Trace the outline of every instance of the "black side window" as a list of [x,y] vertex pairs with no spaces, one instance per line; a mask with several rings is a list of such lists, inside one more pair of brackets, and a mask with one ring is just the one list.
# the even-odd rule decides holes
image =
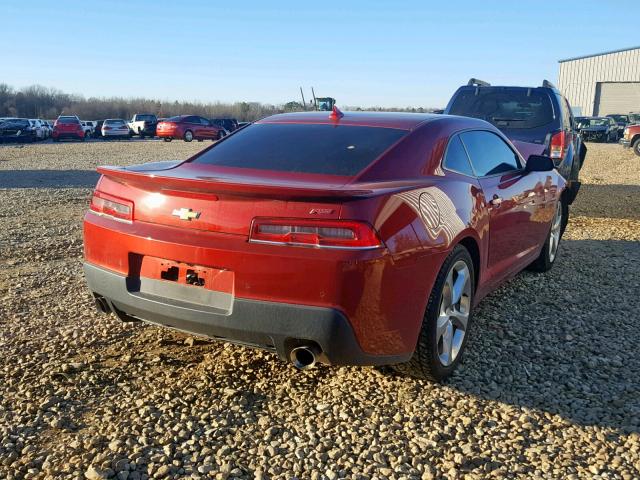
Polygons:
[[562,119],[563,129],[568,130],[573,130],[573,124],[572,119],[571,110],[568,103],[564,97],[558,96],[559,103],[561,107],[562,115]]
[[451,138],[448,145],[443,163],[444,167],[450,170],[470,176],[475,176],[472,168],[466,151],[458,135]]
[[189,116],[184,119],[184,122],[189,123],[196,124],[200,123],[198,117],[194,116]]
[[202,125],[204,125],[209,126],[210,124],[208,120],[202,117],[199,117],[199,120]]
[[493,175],[507,172],[519,169],[520,165],[515,152],[498,136],[492,132],[484,131],[468,131],[460,134],[461,139],[465,146],[470,158],[474,171],[478,177]]

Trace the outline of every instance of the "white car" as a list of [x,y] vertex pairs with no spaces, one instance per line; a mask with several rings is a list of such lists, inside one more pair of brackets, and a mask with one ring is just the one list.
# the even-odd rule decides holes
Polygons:
[[31,127],[36,133],[36,139],[39,140],[44,140],[47,138],[46,135],[46,127],[44,127],[41,121],[37,119],[29,119],[29,123]]
[[85,137],[91,137],[94,133],[97,122],[89,121],[81,121],[82,128],[85,133]]
[[48,121],[40,119],[38,119],[40,122],[44,132],[44,138],[46,139],[50,138],[53,129],[52,128]]
[[106,119],[103,124],[101,130],[103,138],[131,138],[131,133],[129,127],[126,121],[122,119]]

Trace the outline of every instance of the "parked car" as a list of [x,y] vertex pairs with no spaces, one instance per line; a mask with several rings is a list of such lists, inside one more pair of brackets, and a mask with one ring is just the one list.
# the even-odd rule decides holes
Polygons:
[[152,114],[135,114],[132,118],[128,125],[133,134],[138,135],[142,138],[146,136],[153,137],[156,135],[156,131],[158,120],[156,116]]
[[88,138],[92,136],[95,130],[95,126],[97,122],[89,121],[81,121],[82,126],[85,133],[85,137]]
[[582,138],[586,141],[590,141],[609,142],[618,140],[618,126],[614,119],[609,117],[577,117],[576,120],[577,127]]
[[217,125],[225,129],[229,134],[239,128],[238,121],[234,118],[214,118],[209,120],[212,124]]
[[126,121],[122,119],[107,119],[103,123],[101,129],[102,137],[106,139],[109,138],[117,138],[121,139],[126,138],[131,138],[132,134],[128,125]]
[[629,115],[615,114],[611,114],[606,116],[613,119],[616,122],[618,131],[618,139],[622,138],[624,130],[630,122]]
[[567,212],[563,194],[566,184],[549,157],[532,155],[526,162],[507,137],[491,124],[478,119],[443,115],[367,112],[344,113],[337,111],[274,115],[248,126],[185,161],[159,162],[132,167],[99,167],[100,178],[84,221],[85,275],[99,310],[115,313],[122,321],[143,320],[209,337],[272,350],[299,368],[310,368],[316,361],[336,365],[395,364],[400,371],[439,380],[446,378],[459,363],[466,345],[473,309],[482,298],[521,269],[549,270],[556,259]]
[[0,121],[0,143],[11,142],[34,142],[38,139],[36,131],[29,119],[17,118],[8,118]]
[[456,91],[445,109],[444,114],[469,116],[482,119],[491,123],[511,139],[526,159],[531,154],[548,155],[553,159],[557,169],[568,182],[567,193],[571,198],[568,203],[572,202],[580,189],[579,173],[585,158],[587,149],[577,132],[569,103],[553,84],[545,80],[540,87],[504,86],[493,86],[486,82],[473,78],[467,84]]
[[52,134],[52,138],[56,142],[64,138],[85,141],[85,131],[78,117],[68,115],[62,116],[61,114],[55,122]]
[[640,156],[640,124],[631,124],[626,127],[623,133],[623,137],[619,142],[626,148],[632,148],[636,155]]
[[238,122],[238,129],[239,129],[251,124],[251,122]]
[[636,113],[632,112],[628,114],[629,118],[630,124],[640,124],[640,113]]
[[45,140],[46,138],[46,129],[42,124],[40,120],[36,119],[30,119],[28,120],[32,129],[36,134],[36,140]]
[[45,136],[45,140],[51,137],[52,131],[52,126],[49,122],[45,120],[39,119],[39,120],[44,131]]
[[169,142],[174,139],[182,139],[187,142],[191,142],[194,139],[201,141],[206,139],[217,140],[225,137],[225,132],[223,128],[217,125],[212,124],[209,120],[203,117],[192,115],[181,115],[172,117],[158,123],[156,131],[159,138],[163,138],[163,140]]
[[102,138],[102,127],[104,123],[104,120],[97,120],[96,123],[93,134],[94,139],[95,138]]

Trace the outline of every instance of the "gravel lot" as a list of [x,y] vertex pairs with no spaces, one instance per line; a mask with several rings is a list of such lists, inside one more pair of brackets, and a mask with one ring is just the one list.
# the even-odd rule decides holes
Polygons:
[[481,303],[464,363],[447,385],[436,385],[372,368],[319,368],[301,373],[269,353],[200,340],[143,324],[125,324],[97,313],[83,282],[81,220],[100,164],[126,164],[184,158],[207,145],[199,143],[136,141],[0,147],[0,478],[117,479],[172,478],[396,479],[565,478],[638,479],[640,470],[640,159],[617,145],[590,144],[580,192],[554,269],[547,274],[523,273]]

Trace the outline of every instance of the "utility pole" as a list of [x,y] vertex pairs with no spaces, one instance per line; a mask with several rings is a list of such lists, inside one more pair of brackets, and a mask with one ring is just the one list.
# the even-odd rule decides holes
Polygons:
[[300,87],[300,91],[302,99],[302,105],[304,110],[306,110],[306,104],[302,87]]

